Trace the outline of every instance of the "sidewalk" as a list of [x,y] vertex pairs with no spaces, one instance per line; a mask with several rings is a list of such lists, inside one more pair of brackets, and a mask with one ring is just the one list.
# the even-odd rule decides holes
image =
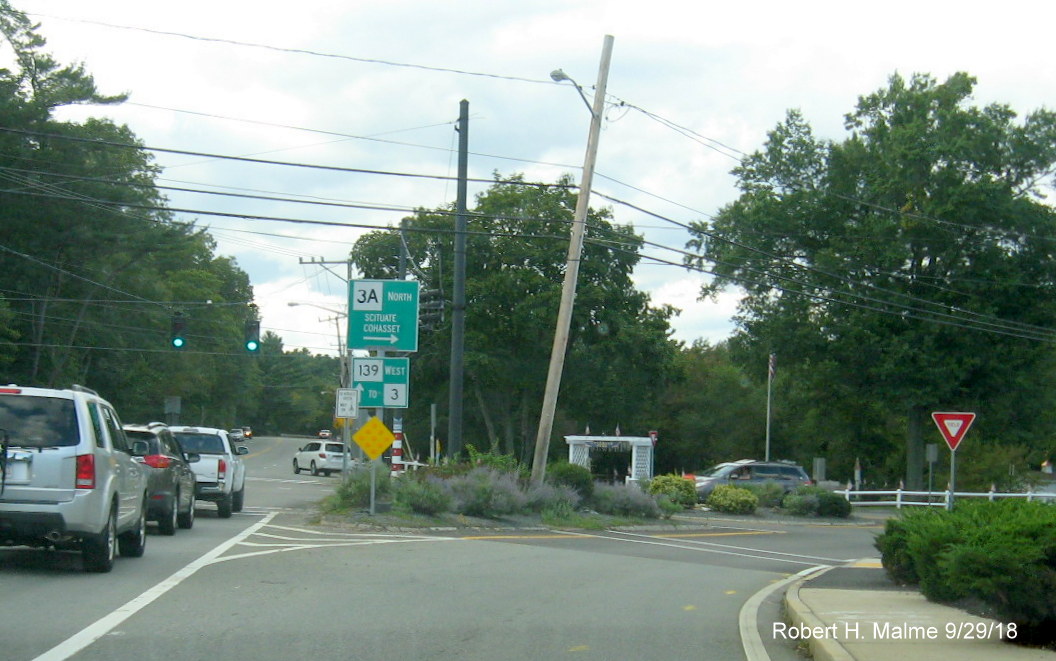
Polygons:
[[859,561],[851,566],[830,568],[791,584],[785,595],[788,625],[776,624],[771,634],[776,638],[804,640],[816,661],[921,661],[939,659],[954,659],[958,661],[1056,661],[1056,652],[1012,645],[1001,641],[1002,635],[1013,636],[1013,629],[994,620],[975,616],[958,609],[929,602],[918,591],[901,589],[889,581],[878,559]]

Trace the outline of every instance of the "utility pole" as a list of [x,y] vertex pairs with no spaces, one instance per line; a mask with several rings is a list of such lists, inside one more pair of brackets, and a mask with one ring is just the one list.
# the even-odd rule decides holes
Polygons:
[[462,448],[464,351],[466,251],[467,211],[468,150],[468,100],[461,100],[457,130],[459,134],[458,173],[456,196],[456,223],[455,230],[450,372],[449,381],[449,404],[448,447],[451,456],[457,456]]
[[[610,35],[605,35],[593,106],[591,110],[592,115],[582,175],[572,228],[561,298],[533,460],[531,484],[541,484],[545,476],[547,458],[565,357],[577,282],[590,194],[604,108],[608,73],[614,38]],[[581,95],[578,84],[572,81]]]

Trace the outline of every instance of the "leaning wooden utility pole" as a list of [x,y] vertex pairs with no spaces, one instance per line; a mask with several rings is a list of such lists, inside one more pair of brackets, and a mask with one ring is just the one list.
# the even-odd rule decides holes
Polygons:
[[[550,360],[546,386],[534,453],[531,480],[531,484],[540,484],[545,477],[546,465],[569,334],[585,230],[585,225],[604,108],[608,73],[614,38],[607,34],[604,39],[603,49],[592,110],[592,115],[582,175],[572,228],[558,317]],[[571,80],[581,95],[582,91],[575,82]],[[568,79],[562,74],[560,79]]]

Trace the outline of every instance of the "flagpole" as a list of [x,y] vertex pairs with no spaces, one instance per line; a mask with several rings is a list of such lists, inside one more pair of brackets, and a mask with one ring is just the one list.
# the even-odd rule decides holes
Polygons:
[[770,461],[771,422],[771,407],[772,383],[775,371],[776,355],[772,353],[769,355],[768,368],[767,401],[766,414],[766,429],[765,452],[764,461]]

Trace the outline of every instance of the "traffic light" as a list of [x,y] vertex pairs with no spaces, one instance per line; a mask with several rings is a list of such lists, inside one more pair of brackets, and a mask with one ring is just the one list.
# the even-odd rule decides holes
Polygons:
[[251,319],[246,321],[245,326],[245,336],[244,347],[248,352],[255,353],[259,352],[260,348],[260,320]]
[[186,345],[186,321],[181,312],[173,313],[171,320],[170,343],[173,348],[178,349],[183,349]]
[[436,289],[424,289],[420,291],[419,310],[419,324],[421,329],[426,330],[435,330],[444,319],[444,309],[445,303],[441,296],[441,292]]

